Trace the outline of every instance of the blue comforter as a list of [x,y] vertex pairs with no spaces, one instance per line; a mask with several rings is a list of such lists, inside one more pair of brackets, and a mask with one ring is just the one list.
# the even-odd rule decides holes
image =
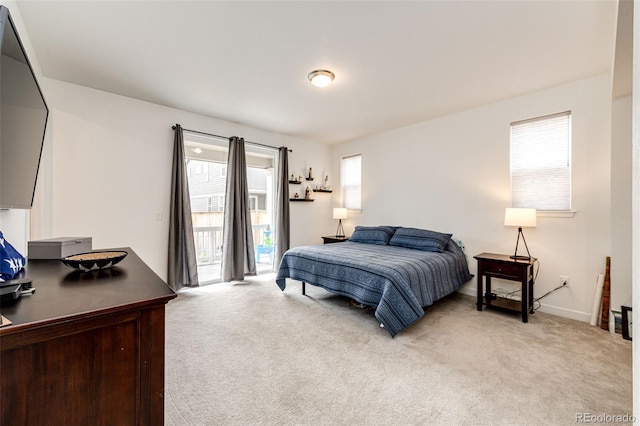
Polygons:
[[284,254],[276,278],[277,284],[283,292],[286,286],[286,277],[321,287],[331,292],[349,297],[363,304],[376,307],[375,316],[392,336],[412,324],[424,315],[423,307],[431,305],[437,300],[455,291],[473,276],[469,272],[466,256],[456,243],[450,240],[442,253],[430,252],[394,246],[366,244],[348,241],[336,244],[294,247]]

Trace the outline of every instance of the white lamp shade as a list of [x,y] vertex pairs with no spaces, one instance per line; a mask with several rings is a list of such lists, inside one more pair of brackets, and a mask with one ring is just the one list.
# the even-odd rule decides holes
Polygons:
[[346,219],[348,216],[348,212],[347,208],[333,208],[333,219]]
[[537,223],[537,217],[535,208],[506,208],[505,213],[504,226],[524,227],[536,227]]

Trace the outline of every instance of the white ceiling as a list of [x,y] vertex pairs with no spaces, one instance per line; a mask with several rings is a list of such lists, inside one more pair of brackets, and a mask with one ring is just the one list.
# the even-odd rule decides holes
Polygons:
[[[328,143],[340,142],[606,72],[611,71],[614,57],[616,6],[615,0],[587,1],[300,1],[26,1],[17,2],[44,76],[297,137]],[[307,81],[307,73],[318,68],[330,69],[337,75],[333,85],[319,90]]]

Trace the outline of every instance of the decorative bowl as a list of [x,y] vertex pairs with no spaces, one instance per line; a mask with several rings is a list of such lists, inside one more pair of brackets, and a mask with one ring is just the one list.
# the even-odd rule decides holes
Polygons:
[[101,251],[99,252],[92,252],[76,254],[60,259],[64,264],[74,269],[82,271],[88,271],[106,269],[115,265],[127,256],[128,252],[124,251]]

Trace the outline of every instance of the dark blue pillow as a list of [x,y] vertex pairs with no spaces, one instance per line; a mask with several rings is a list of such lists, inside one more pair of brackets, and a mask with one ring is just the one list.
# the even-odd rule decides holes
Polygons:
[[0,230],[0,282],[11,280],[22,270],[25,265],[25,259],[9,242],[5,240],[2,232]]
[[452,235],[428,230],[413,228],[407,228],[401,227],[396,230],[389,242],[389,245],[398,246],[426,251],[439,252],[444,252],[447,245]]
[[372,227],[356,226],[352,235],[349,239],[349,241],[369,244],[383,245],[387,245],[394,234],[395,228],[388,226],[376,226]]

